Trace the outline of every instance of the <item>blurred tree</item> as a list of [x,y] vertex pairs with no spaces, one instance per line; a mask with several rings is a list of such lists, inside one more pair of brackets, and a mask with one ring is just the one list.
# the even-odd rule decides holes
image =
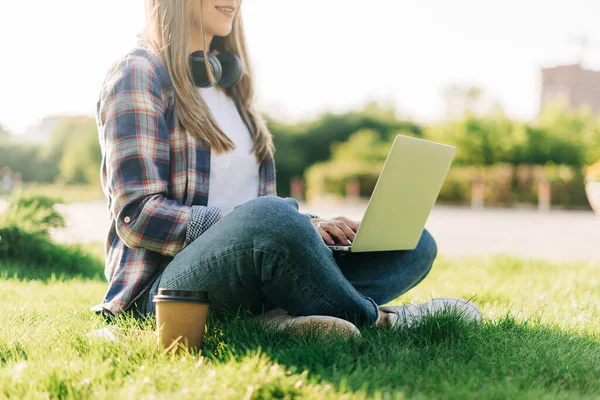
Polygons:
[[0,125],[0,142],[6,142],[10,141],[11,135],[10,131],[4,126],[1,123]]
[[41,154],[43,149],[39,145],[23,144],[5,143],[0,145],[0,165],[7,166],[15,173],[20,173],[24,182],[38,182],[49,183],[54,181],[57,175],[57,168],[53,165],[47,162]]
[[519,142],[523,141],[523,133],[514,122],[507,118],[502,111],[497,110],[480,118],[468,112],[462,119],[435,125],[427,129],[426,136],[432,140],[457,146],[457,152],[455,160],[455,164],[472,165],[491,165],[498,162],[510,162],[513,155],[513,151]]
[[591,128],[585,131],[584,136],[584,143],[586,148],[585,161],[585,165],[591,165],[599,161],[600,161],[600,116],[597,116],[594,121]]
[[578,168],[600,157],[600,121],[594,119],[589,109],[571,110],[564,104],[556,103],[542,110],[539,120],[533,123],[523,123],[510,120],[502,111],[497,109],[480,116],[468,112],[460,119],[432,126],[426,130],[426,136],[433,140],[449,143],[457,146],[456,164],[469,165],[491,165],[502,161],[514,165],[523,164],[543,165],[550,163],[570,165]]
[[401,132],[419,137],[423,135],[419,126],[411,122],[397,120],[394,109],[385,109],[375,103],[370,103],[364,109],[341,114],[326,113],[315,120],[301,123],[294,125],[280,123],[267,118],[269,128],[273,134],[276,148],[276,155],[278,193],[282,196],[288,196],[290,181],[295,177],[304,175],[306,169],[313,164],[330,159],[332,153],[332,145],[337,142],[345,142],[352,134],[363,129],[370,129],[379,133],[383,141],[389,141],[396,133]]
[[578,110],[571,110],[564,101],[559,100],[541,110],[537,123],[533,124],[530,130],[528,149],[530,153],[530,158],[539,161],[552,162],[556,164],[563,164],[580,167],[586,164],[587,153],[597,153],[596,146],[599,142],[598,135],[598,129],[590,108],[585,107]]
[[332,143],[332,156],[330,161],[316,163],[307,168],[305,175],[307,186],[307,199],[311,199],[324,193],[332,194],[338,196],[344,196],[346,192],[345,184],[350,178],[359,181],[360,192],[362,196],[369,196],[376,184],[381,168],[385,161],[392,143],[391,137],[383,139],[380,133],[372,129],[365,128],[358,131],[350,136],[348,140],[342,143],[336,142]]
[[383,163],[386,159],[391,146],[391,142],[382,140],[381,135],[376,131],[369,129],[362,129],[352,135],[346,142],[340,143],[334,143],[332,149],[332,160],[337,161],[362,162]]
[[49,142],[45,147],[43,155],[49,160],[47,161],[54,163],[58,167],[63,154],[69,142],[75,138],[81,130],[86,130],[91,124],[95,124],[95,119],[90,117],[78,117],[67,117],[61,121],[51,134]]
[[98,185],[100,180],[100,175],[101,153],[95,121],[92,118],[87,121],[78,123],[77,131],[74,137],[73,136],[62,152],[62,157],[60,163],[60,176],[67,184],[85,184]]

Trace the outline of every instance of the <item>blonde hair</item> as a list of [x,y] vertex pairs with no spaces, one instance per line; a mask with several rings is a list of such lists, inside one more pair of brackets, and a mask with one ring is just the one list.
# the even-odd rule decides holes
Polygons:
[[[176,98],[176,114],[184,128],[192,135],[205,142],[218,153],[232,151],[235,145],[222,131],[213,119],[209,109],[194,84],[189,65],[189,38],[192,27],[195,7],[202,6],[202,2],[195,0],[145,0],[146,12],[146,27],[141,36],[142,41],[154,52],[160,56],[172,81]],[[254,106],[254,94],[253,77],[246,46],[245,37],[241,14],[237,12],[234,19],[232,32],[227,37],[214,37],[209,50],[232,51],[239,56],[244,67],[244,74],[239,84],[226,90],[228,95],[232,98],[242,118],[250,131],[254,144],[253,150],[259,162],[271,157],[274,152],[272,137],[264,121]],[[207,67],[210,79],[214,82],[212,71]],[[204,37],[204,23],[201,30]]]

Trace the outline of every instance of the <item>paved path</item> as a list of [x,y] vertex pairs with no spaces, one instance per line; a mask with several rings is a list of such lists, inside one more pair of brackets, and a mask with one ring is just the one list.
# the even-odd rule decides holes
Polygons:
[[[432,212],[426,226],[437,240],[440,253],[448,257],[459,256],[500,254],[513,254],[522,256],[552,260],[589,260],[600,261],[600,219],[591,212],[579,211],[553,211],[546,213],[541,213],[536,210],[494,209],[473,210],[469,208],[437,206]],[[342,215],[360,219],[364,213],[365,205],[337,209],[326,207],[320,207],[320,215],[327,217]]]
[[[437,240],[440,253],[449,257],[474,255],[509,254],[553,260],[591,260],[600,262],[600,219],[590,212],[576,211],[552,211],[548,213],[540,213],[534,210],[491,209],[473,210],[468,208],[440,207],[434,209],[426,226]],[[53,236],[56,240],[64,242],[103,242],[108,226],[106,207],[104,202],[91,202],[57,206],[66,216],[68,229],[53,232]],[[365,204],[350,206],[301,205],[301,211],[316,213],[324,217],[332,217],[344,215],[350,218],[360,219],[364,212]]]

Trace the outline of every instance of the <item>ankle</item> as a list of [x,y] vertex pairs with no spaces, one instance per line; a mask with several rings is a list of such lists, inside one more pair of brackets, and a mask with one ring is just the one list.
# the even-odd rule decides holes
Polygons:
[[387,325],[388,323],[388,313],[387,313],[383,311],[379,310],[379,314],[378,318],[376,322],[376,326],[378,327],[382,327]]

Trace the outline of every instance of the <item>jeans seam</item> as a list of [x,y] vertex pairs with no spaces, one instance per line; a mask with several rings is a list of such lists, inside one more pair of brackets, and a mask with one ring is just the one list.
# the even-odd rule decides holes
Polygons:
[[275,252],[270,251],[261,249],[254,249],[257,251],[277,256],[282,262],[286,268],[294,277],[297,281],[301,283],[303,287],[313,295],[317,297],[319,301],[331,308],[333,310],[339,310],[339,307],[334,306],[330,302],[325,299],[325,297],[315,292],[310,286],[306,284],[304,280],[299,277],[294,271],[290,263],[289,263],[279,254]]

